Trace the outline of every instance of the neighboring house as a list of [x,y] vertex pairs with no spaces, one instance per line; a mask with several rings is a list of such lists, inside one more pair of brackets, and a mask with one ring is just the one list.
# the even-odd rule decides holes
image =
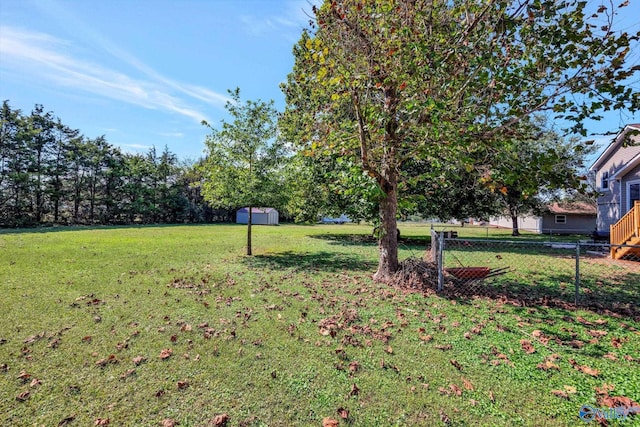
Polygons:
[[597,231],[599,235],[610,236],[610,227],[617,223],[627,212],[631,210],[636,200],[640,200],[640,124],[632,124],[625,127],[597,159],[590,168],[590,172],[595,175],[597,192],[601,193],[597,201],[598,214],[597,221]]
[[[277,210],[273,208],[265,208],[261,207],[257,208],[253,207],[255,208],[251,208],[252,218],[252,225],[279,225],[279,214]],[[245,207],[238,210],[236,214],[236,223],[241,224],[248,224],[249,211],[249,207]]]
[[[596,227],[596,208],[588,203],[552,203],[543,210],[542,214],[538,216],[530,215],[518,217],[518,222],[519,230],[523,230],[535,233],[544,234],[593,234]],[[510,217],[490,218],[490,225],[502,228],[512,228],[512,221]]]

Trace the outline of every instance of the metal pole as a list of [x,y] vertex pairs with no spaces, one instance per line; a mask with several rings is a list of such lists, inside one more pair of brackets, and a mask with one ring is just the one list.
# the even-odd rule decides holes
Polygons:
[[575,305],[577,309],[579,296],[580,278],[580,242],[577,242],[576,247],[576,257],[575,280]]
[[444,277],[443,276],[443,260],[444,238],[444,233],[439,233],[438,238],[437,256],[438,272],[438,292],[441,292],[443,288]]

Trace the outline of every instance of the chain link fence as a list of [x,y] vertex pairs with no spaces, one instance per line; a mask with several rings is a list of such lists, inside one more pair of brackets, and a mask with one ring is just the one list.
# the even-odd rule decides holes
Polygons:
[[521,241],[456,238],[448,234],[432,231],[431,259],[438,268],[438,291],[465,297],[477,295],[499,298],[523,305],[579,306],[631,316],[640,316],[640,246],[628,245],[614,246],[586,241],[566,242]]

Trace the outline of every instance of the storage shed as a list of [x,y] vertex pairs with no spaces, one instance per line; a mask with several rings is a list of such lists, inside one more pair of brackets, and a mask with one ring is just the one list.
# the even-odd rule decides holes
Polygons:
[[[277,210],[273,208],[255,207],[251,208],[252,216],[252,225],[279,225],[279,214]],[[236,223],[241,224],[248,224],[249,210],[248,206],[238,210],[236,214]]]

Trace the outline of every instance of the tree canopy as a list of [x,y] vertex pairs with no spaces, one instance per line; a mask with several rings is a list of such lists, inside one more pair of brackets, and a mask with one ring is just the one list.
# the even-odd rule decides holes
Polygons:
[[571,124],[572,131],[584,133],[583,119],[597,117],[600,110],[626,108],[636,111],[640,106],[640,95],[623,82],[640,70],[626,65],[631,43],[637,42],[639,35],[616,31],[613,25],[614,10],[604,5],[590,13],[584,1],[531,0],[449,1],[376,0],[326,0],[320,7],[314,8],[315,20],[294,48],[295,66],[283,88],[288,104],[281,123],[291,139],[298,142],[309,155],[329,154],[356,162],[361,172],[372,178],[379,189],[378,205],[382,231],[378,269],[374,277],[382,281],[397,269],[396,218],[406,176],[402,165],[415,160],[427,162],[423,174],[430,177],[440,175],[449,162],[472,163],[479,146],[492,157],[506,145],[522,139],[529,133],[522,121],[536,112],[549,112]]
[[212,130],[205,142],[207,149],[207,156],[200,169],[203,175],[202,193],[211,206],[232,208],[249,207],[249,216],[247,238],[247,255],[252,255],[251,230],[252,207],[265,206],[280,207],[283,202],[282,164],[286,148],[277,137],[277,128],[276,124],[277,114],[272,101],[268,102],[250,100],[243,102],[240,97],[239,88],[229,92],[232,99],[226,105],[233,122],[222,121],[221,129],[216,129],[204,122]]

